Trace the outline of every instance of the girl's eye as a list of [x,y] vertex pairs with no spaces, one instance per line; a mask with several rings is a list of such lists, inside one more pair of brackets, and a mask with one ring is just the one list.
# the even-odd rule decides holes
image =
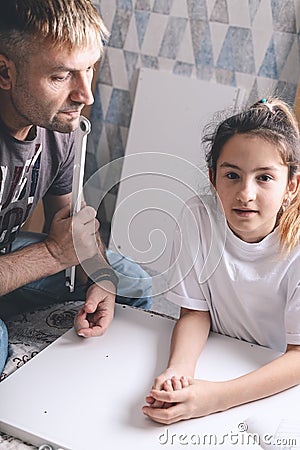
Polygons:
[[272,180],[272,179],[273,178],[268,175],[262,175],[258,177],[259,180],[264,182],[268,182]]
[[238,179],[239,177],[237,173],[233,172],[230,172],[226,174],[226,178],[230,179],[231,180]]

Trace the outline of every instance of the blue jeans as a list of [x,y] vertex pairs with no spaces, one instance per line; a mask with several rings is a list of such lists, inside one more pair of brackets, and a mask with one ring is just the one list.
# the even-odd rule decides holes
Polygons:
[[0,318],[0,376],[2,372],[7,358],[8,350],[8,335],[6,326],[2,320]]
[[[75,285],[75,290],[71,293],[65,285],[65,272],[63,271],[53,275],[30,283],[4,296],[0,297],[0,317],[4,320],[17,314],[30,311],[56,303],[62,303],[74,300],[84,300],[86,296],[85,290],[85,286],[78,284]],[[145,309],[150,309],[152,302],[152,284],[151,277],[135,262],[111,251],[107,249],[107,258],[112,268],[116,271],[119,281],[116,298],[116,302]],[[26,232],[21,232],[13,243],[12,250],[13,251],[34,243],[40,242],[45,239],[46,235],[38,233]],[[0,350],[0,363],[6,357],[7,351],[7,341],[5,331],[3,331],[3,340],[1,337]],[[1,321],[0,325],[6,330],[4,323]]]

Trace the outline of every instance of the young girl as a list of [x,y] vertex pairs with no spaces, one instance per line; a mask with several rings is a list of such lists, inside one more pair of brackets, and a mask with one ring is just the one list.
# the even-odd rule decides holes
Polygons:
[[[177,260],[173,286],[168,295],[170,300],[181,306],[180,318],[174,328],[171,344],[170,355],[167,369],[155,379],[154,385],[146,399],[148,406],[143,406],[143,412],[155,421],[167,424],[190,418],[203,416],[272,395],[300,383],[300,204],[299,181],[300,151],[299,131],[296,119],[286,103],[275,98],[261,100],[248,109],[223,121],[212,135],[206,135],[203,140],[208,150],[206,157],[210,179],[222,205],[226,221],[215,220],[213,226],[208,203],[204,204],[199,196],[190,200],[182,214],[180,225],[175,234],[173,258]],[[283,355],[254,371],[238,378],[222,382],[212,382],[193,378],[198,357],[206,342],[210,329],[216,332],[253,343],[279,350]],[[222,229],[215,233],[214,227],[225,227],[224,242],[219,243],[220,256],[207,277],[203,277],[203,267],[209,258],[212,229],[215,236],[222,236]],[[196,222],[198,234],[188,232]],[[199,248],[196,259],[194,248]]]

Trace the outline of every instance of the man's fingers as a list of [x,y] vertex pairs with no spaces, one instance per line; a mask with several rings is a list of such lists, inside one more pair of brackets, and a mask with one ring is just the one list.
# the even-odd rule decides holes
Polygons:
[[60,220],[69,218],[70,216],[70,209],[71,211],[70,205],[66,205],[66,206],[62,208],[58,211],[56,212],[55,216],[54,216],[56,220]]

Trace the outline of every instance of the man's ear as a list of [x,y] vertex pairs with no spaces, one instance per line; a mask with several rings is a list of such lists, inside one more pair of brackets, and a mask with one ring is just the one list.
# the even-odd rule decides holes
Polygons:
[[13,61],[9,60],[7,57],[2,54],[0,54],[0,88],[4,90],[8,90],[11,88],[12,82],[12,75],[15,68]]

